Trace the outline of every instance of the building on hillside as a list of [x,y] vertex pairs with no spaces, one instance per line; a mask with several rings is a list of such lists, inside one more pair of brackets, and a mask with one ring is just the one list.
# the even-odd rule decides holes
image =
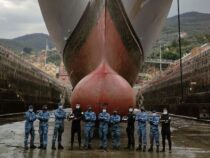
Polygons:
[[67,84],[70,84],[69,76],[67,72],[63,63],[62,61],[59,68],[59,69],[56,76],[59,80]]

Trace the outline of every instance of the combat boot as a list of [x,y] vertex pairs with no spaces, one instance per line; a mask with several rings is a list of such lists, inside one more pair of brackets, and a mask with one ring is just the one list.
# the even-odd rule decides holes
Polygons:
[[156,152],[159,152],[159,145],[157,145],[156,148]]
[[47,148],[47,146],[45,145],[41,148],[44,150],[48,149]]
[[90,144],[88,145],[88,149],[90,149],[91,151],[92,148]]
[[147,151],[146,150],[146,145],[144,145],[143,148],[143,152]]
[[83,147],[84,150],[88,150],[88,147],[86,146]]
[[108,151],[107,147],[104,147],[103,149],[104,151]]
[[52,146],[51,150],[52,148],[52,150],[56,150],[55,143],[53,143]]
[[24,149],[27,150],[29,149],[28,146],[25,146]]
[[161,151],[161,152],[165,152],[165,148],[164,147]]
[[70,149],[73,150],[73,144],[72,142]]
[[152,144],[148,150],[148,152],[153,152],[153,146]]
[[171,145],[169,145],[169,153],[173,152],[171,150]]
[[35,149],[38,148],[34,145],[31,145],[30,148],[31,149]]
[[64,149],[64,148],[59,142],[58,149]]
[[132,144],[132,150],[135,150],[135,146],[136,145]]
[[43,147],[43,145],[42,144],[37,148],[42,149]]
[[141,151],[142,149],[141,145],[139,145],[136,149],[136,151]]

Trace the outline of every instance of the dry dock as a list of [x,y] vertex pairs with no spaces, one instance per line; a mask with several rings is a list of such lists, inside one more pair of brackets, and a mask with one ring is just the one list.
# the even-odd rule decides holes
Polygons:
[[[51,143],[53,131],[54,119],[55,118],[51,118],[49,125],[49,143],[47,151],[40,150],[38,149],[25,151],[23,148],[24,132],[24,121],[12,123],[5,124],[0,126],[0,158],[72,158],[98,158],[96,157],[103,158],[109,157],[118,158],[151,158],[155,157],[160,158],[210,158],[210,125],[208,124],[198,122],[189,120],[185,120],[178,118],[173,118],[172,123],[173,128],[172,137],[173,144],[172,149],[172,153],[168,153],[167,148],[165,153],[157,153],[155,152],[151,153],[147,152],[129,151],[124,149],[126,146],[127,140],[125,132],[125,124],[122,123],[121,147],[121,151],[112,151],[111,148],[106,152],[97,149],[99,142],[98,138],[93,139],[93,150],[78,150],[77,146],[79,145],[75,144],[75,150],[69,150],[70,133],[71,123],[66,120],[65,127],[65,131],[63,135],[63,144],[65,148],[64,150],[60,150],[52,151],[50,147],[51,147]],[[35,122],[36,135],[35,144],[39,146],[38,121]],[[138,141],[136,135],[136,147]],[[111,145],[111,138],[109,141],[109,145]],[[0,120],[6,122],[5,117],[4,120]]]

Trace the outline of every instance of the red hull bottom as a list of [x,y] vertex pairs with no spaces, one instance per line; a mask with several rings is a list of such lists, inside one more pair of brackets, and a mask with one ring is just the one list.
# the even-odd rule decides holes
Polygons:
[[86,110],[87,109],[89,105],[91,105],[96,113],[98,113],[101,111],[103,103],[107,103],[108,104],[107,109],[109,112],[114,112],[112,111],[117,110],[121,115],[125,115],[127,113],[128,109],[129,106],[133,106],[135,103],[134,91],[126,80],[120,76],[110,68],[110,66],[103,62],[102,62],[97,69],[87,76],[80,81],[75,88],[72,94],[71,99],[71,104],[75,106],[78,102],[81,105],[82,109]]

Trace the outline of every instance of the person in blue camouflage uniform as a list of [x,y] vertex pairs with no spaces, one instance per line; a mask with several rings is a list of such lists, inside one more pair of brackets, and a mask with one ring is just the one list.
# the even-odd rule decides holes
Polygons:
[[55,118],[55,124],[53,137],[52,144],[52,149],[55,150],[56,150],[55,144],[57,137],[58,139],[58,149],[63,149],[63,147],[61,143],[62,139],[62,134],[64,131],[64,121],[66,117],[66,113],[63,109],[63,105],[61,104],[59,104],[58,109],[54,112]]
[[40,122],[39,123],[39,130],[40,140],[40,144],[39,149],[44,149],[45,151],[47,147],[48,135],[48,122],[50,115],[50,114],[47,110],[47,105],[44,105],[41,112],[40,111],[37,117],[38,118]]
[[36,116],[34,112],[33,111],[33,106],[31,105],[30,104],[29,109],[25,114],[25,131],[24,146],[25,150],[28,150],[28,140],[29,134],[31,135],[30,146],[31,150],[32,149],[36,148],[35,144],[34,146],[35,132],[33,124],[36,119]]
[[156,144],[157,149],[156,147],[156,152],[159,152],[159,131],[158,127],[160,119],[160,118],[155,111],[153,111],[152,116],[149,117],[150,129],[150,147],[148,151],[151,152],[153,151],[153,144],[154,140]]
[[88,112],[87,110],[84,114],[84,120],[85,124],[84,125],[84,134],[85,136],[84,149],[91,149],[91,141],[93,137],[94,128],[96,119],[96,114],[92,111],[92,107],[90,105],[88,108]]
[[112,143],[112,148],[115,150],[119,150],[120,144],[120,125],[119,125],[121,120],[120,115],[117,114],[117,111],[113,111],[113,115],[111,115],[110,119],[111,127]]
[[110,119],[110,115],[107,111],[105,107],[103,108],[101,114],[100,112],[98,116],[99,124],[99,133],[100,143],[100,147],[98,148],[102,149],[107,150],[107,142],[108,128]]
[[147,113],[144,108],[145,107],[141,107],[140,113],[139,111],[136,116],[136,120],[138,123],[138,127],[139,141],[139,145],[137,149],[137,150],[141,151],[142,149],[142,144],[143,146],[143,152],[145,152],[146,151],[147,139],[146,125],[148,118]]

